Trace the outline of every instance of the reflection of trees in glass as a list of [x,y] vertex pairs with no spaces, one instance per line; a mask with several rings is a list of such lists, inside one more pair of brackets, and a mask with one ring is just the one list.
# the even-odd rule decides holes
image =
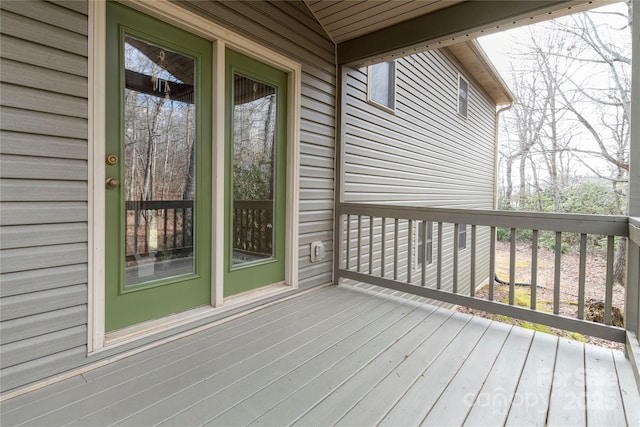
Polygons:
[[276,102],[276,94],[270,94],[248,102],[236,104],[234,108],[234,129],[233,188],[235,200],[269,200],[273,199],[274,146]]
[[[147,94],[128,87],[125,91],[124,107],[126,200],[172,200],[193,198],[193,161],[192,156],[195,133],[194,107],[192,103],[165,98],[165,87],[162,86],[157,94]],[[127,69],[149,76],[156,76],[168,83],[169,87],[182,82],[160,67],[156,58],[151,59],[139,50],[125,43],[125,61]],[[193,64],[190,71],[193,76]]]
[[[124,140],[125,194],[127,202],[127,254],[130,258],[147,253],[164,257],[188,256],[192,253],[193,237],[193,204],[195,189],[194,173],[195,111],[193,87],[194,79],[194,59],[127,36],[125,44]],[[179,199],[187,202],[176,204]]]

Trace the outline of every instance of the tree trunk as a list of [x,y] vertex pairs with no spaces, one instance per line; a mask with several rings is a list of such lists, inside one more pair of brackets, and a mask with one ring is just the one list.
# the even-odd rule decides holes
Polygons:
[[626,259],[627,237],[620,237],[616,249],[615,257],[613,274],[614,282],[619,284],[625,286]]

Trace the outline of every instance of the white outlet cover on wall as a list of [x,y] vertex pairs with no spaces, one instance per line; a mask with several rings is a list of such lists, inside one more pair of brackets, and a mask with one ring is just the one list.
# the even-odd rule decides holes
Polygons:
[[312,262],[316,262],[322,260],[325,256],[325,249],[324,245],[322,241],[315,241],[311,243],[310,257],[311,261]]

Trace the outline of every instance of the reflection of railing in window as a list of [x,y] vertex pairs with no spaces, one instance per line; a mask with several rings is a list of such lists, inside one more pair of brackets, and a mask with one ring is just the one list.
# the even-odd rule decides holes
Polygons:
[[171,257],[182,257],[191,256],[193,251],[193,200],[164,200],[160,201],[126,201],[126,227],[127,231],[126,248],[126,261],[131,261],[140,256],[145,257],[151,254],[158,257],[164,256]]
[[249,200],[235,200],[234,205],[233,228],[233,247],[235,251],[262,256],[266,255],[271,257],[273,246],[273,200],[261,200],[257,201]]
[[[126,261],[132,261],[139,257],[146,257],[152,254],[157,257],[182,257],[191,256],[193,252],[193,200],[165,200],[163,201],[126,201],[126,225],[127,229],[126,250]],[[248,200],[234,201],[233,234],[233,250],[260,257],[271,256],[273,247],[273,200],[252,201]]]

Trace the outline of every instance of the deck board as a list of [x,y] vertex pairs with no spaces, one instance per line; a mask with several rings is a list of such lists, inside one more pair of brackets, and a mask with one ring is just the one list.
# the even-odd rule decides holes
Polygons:
[[[288,352],[293,352],[314,341],[316,334],[354,320],[364,312],[378,306],[364,299],[357,298],[352,300],[336,303],[336,312],[326,319],[322,319],[321,312],[308,316],[305,324],[312,325],[306,329],[299,324],[295,327],[295,322],[286,319],[272,326],[273,331],[266,331],[262,328],[257,328],[243,340],[250,344],[246,346],[234,346],[233,342],[225,349],[226,345],[219,345],[223,357],[216,357],[210,352],[203,353],[206,363],[202,364],[190,358],[184,362],[190,368],[163,378],[149,378],[150,382],[147,388],[142,388],[140,383],[130,385],[134,388],[136,400],[122,399],[79,421],[78,425],[90,425],[105,421],[133,425],[137,425],[163,421],[162,415],[170,416],[197,401],[205,394],[211,390],[221,391],[239,379],[253,374],[255,370],[264,368],[266,360],[282,358]],[[303,357],[316,353],[316,349],[311,347]],[[127,397],[130,393],[120,393]],[[178,370],[181,364],[177,364]],[[191,367],[195,365],[197,369]]]
[[485,332],[482,338],[474,348],[465,362],[457,372],[433,406],[427,416],[420,425],[462,425],[471,407],[477,400],[478,395],[486,379],[506,341],[512,327],[502,324],[495,324]]
[[[368,360],[362,358],[360,354],[355,352],[342,360],[322,375],[307,383],[288,398],[252,422],[250,425],[288,425],[298,421],[304,425],[312,424],[309,419],[303,421],[299,420],[312,408],[331,398],[345,383],[354,384],[351,380],[356,377],[374,379],[374,373],[380,378],[386,375],[435,333],[450,318],[453,313],[446,310],[436,310],[418,325],[398,340],[389,344],[385,349]],[[328,422],[326,414],[317,423]],[[332,404],[330,410],[337,412],[337,408]],[[317,392],[322,389],[322,393]]]
[[548,426],[586,425],[584,362],[584,345],[576,341],[561,339],[557,349],[556,361],[553,378],[547,422]]
[[587,414],[587,421],[589,425],[620,425],[626,422],[620,390],[618,383],[618,376],[611,374],[616,372],[612,353],[603,348],[588,345],[585,349],[585,380],[586,390],[585,395]]
[[624,406],[625,415],[628,426],[640,426],[640,401],[638,400],[639,388],[634,379],[635,377],[631,365],[621,352],[613,352],[614,360],[622,398]]
[[279,403],[283,402],[305,384],[321,376],[347,357],[356,362],[365,363],[373,357],[392,345],[399,338],[403,337],[418,325],[431,313],[424,310],[413,310],[402,317],[388,316],[381,318],[384,322],[375,328],[364,328],[353,334],[331,348],[296,368],[242,402],[242,406],[238,405],[218,417],[209,419],[206,423],[214,425],[247,425]]
[[456,329],[450,330],[452,337],[451,341],[431,364],[425,369],[412,386],[396,403],[387,413],[380,424],[386,426],[398,426],[419,425],[429,412],[431,408],[468,357],[474,347],[486,331],[490,324],[486,319],[478,318],[472,318],[466,323],[460,323],[460,329],[455,336]]
[[[162,382],[162,378],[182,369],[185,365],[190,367],[189,373],[193,373],[193,379],[201,378],[202,371],[215,362],[223,364],[244,351],[258,350],[268,343],[273,334],[295,332],[295,319],[308,309],[324,303],[322,297],[313,295],[309,304],[299,304],[297,308],[286,313],[282,313],[283,317],[267,323],[246,323],[238,328],[231,325],[213,332],[212,339],[180,340],[177,349],[169,354],[162,348],[158,348],[156,352],[147,353],[148,359],[144,360],[144,354],[137,355],[129,359],[135,359],[133,363],[113,364],[98,369],[99,380],[90,381],[84,386],[75,388],[66,393],[52,396],[35,407],[31,415],[33,425],[37,425],[45,419],[51,425],[63,425],[71,421],[68,417],[78,411],[88,414],[123,399],[129,388],[136,394],[141,390],[157,388],[158,383]],[[259,342],[246,339],[245,334],[264,331]],[[318,310],[306,318],[320,319],[325,316]],[[337,310],[344,305],[347,309],[351,307],[346,300],[336,303]],[[325,294],[331,300],[339,300],[336,295]],[[4,413],[3,420],[8,420]]]
[[319,425],[514,425],[640,425],[640,397],[628,362],[621,353],[457,313],[400,297],[395,293],[340,286],[319,289],[216,326],[1,403],[2,427],[17,425],[133,426],[148,425]]
[[[250,422],[257,411],[263,411],[269,408],[268,398],[273,397],[278,398],[287,392],[287,384],[282,385],[282,379],[288,375],[303,376],[314,375],[317,371],[321,371],[337,357],[346,352],[353,351],[381,333],[380,331],[388,332],[389,337],[394,337],[404,332],[407,326],[405,322],[418,322],[422,313],[416,313],[414,308],[399,306],[368,325],[373,327],[360,328],[352,334],[337,342],[331,342],[310,358],[307,354],[297,358],[288,357],[275,364],[268,365],[250,377],[246,377],[229,388],[222,397],[216,392],[188,410],[180,413],[168,420],[164,425],[178,426],[203,424],[213,420],[219,425],[231,424],[236,425],[246,419],[245,423]],[[276,389],[271,396],[264,392],[267,388]],[[252,399],[253,393],[258,393],[258,398]],[[299,378],[293,378],[294,385]],[[261,398],[267,400],[266,404]],[[242,407],[237,406],[242,403]]]
[[511,426],[520,426],[524,425],[545,427],[547,415],[558,342],[558,338],[549,334],[536,333],[533,338],[526,362],[521,373],[516,391],[512,400],[508,416],[505,424]]
[[503,425],[505,421],[515,396],[518,382],[528,355],[534,332],[528,329],[512,328],[508,337],[476,399],[464,423],[465,426]]

